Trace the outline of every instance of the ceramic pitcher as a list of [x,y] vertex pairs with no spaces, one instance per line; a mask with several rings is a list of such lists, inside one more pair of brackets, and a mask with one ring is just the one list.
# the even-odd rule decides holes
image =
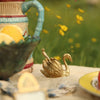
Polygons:
[[[15,25],[19,27],[22,31],[22,35],[27,36],[28,34],[28,19],[26,15],[24,14],[32,7],[38,8],[37,9],[38,13],[38,17],[37,24],[34,34],[35,37],[38,37],[39,36],[42,29],[42,27],[44,19],[44,9],[40,3],[36,0],[31,0],[27,2],[24,1],[26,0],[0,0],[0,29],[1,29],[7,25]],[[33,61],[32,54],[31,56],[26,63],[25,67],[23,68],[28,68],[32,66],[33,65]]]

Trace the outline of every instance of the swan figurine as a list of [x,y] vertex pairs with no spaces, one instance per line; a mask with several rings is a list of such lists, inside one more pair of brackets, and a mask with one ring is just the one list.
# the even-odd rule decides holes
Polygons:
[[42,63],[43,70],[40,70],[43,75],[47,77],[54,78],[58,77],[69,76],[70,72],[69,68],[67,64],[66,59],[67,59],[71,62],[72,62],[72,58],[70,54],[66,53],[65,55],[64,53],[63,60],[65,66],[65,70],[62,65],[59,61],[54,58],[51,57],[50,59],[49,56],[46,54],[45,49],[42,49],[42,53],[45,57],[44,61],[43,59],[43,65]]

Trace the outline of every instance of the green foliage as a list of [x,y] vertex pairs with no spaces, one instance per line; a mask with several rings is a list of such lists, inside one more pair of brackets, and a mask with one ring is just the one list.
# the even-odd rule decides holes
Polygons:
[[[48,34],[45,34],[42,30],[40,37],[41,37],[41,41],[40,43],[35,50],[34,53],[33,58],[34,56],[35,63],[42,63],[42,61],[44,58],[41,52],[41,49],[44,47],[47,53],[50,57],[59,56],[62,58],[64,53],[69,53],[71,54],[73,59],[73,63],[69,63],[69,64],[85,66],[98,67],[100,67],[100,26],[100,7],[98,6],[91,6],[87,4],[85,3],[87,2],[82,2],[85,0],[77,0],[77,2],[76,2],[73,0],[63,0],[58,1],[56,0],[51,2],[46,0],[39,0],[41,4],[45,7],[46,6],[51,10],[49,11],[45,11],[45,19],[43,29],[46,29],[48,32]],[[37,10],[34,8],[30,8],[32,9],[28,12],[29,22],[29,34],[33,34],[37,23],[37,18],[36,14]],[[68,31],[64,32],[66,34],[63,36],[62,37],[59,33],[59,29],[61,28],[57,25],[59,24],[65,25],[68,27]],[[81,24],[77,24],[76,21],[76,15],[78,14],[83,17],[84,21],[81,22]],[[78,10],[78,8],[84,9],[85,13],[80,13]],[[68,41],[70,38],[73,39],[73,43],[69,43]],[[78,48],[77,49],[76,43],[80,43],[80,47]],[[67,9],[66,4],[70,4],[71,6],[69,9],[68,7]],[[57,15],[61,16],[61,19],[57,19],[56,16]],[[97,39],[96,40],[96,42],[93,42],[93,38]],[[63,65],[63,61],[61,59],[61,61]]]

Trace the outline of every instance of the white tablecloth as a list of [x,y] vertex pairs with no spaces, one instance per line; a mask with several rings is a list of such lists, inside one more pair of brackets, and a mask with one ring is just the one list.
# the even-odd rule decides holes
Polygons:
[[[70,71],[70,76],[66,77],[54,78],[46,78],[40,71],[41,68],[42,70],[42,65],[40,64],[34,64],[33,69],[34,67],[34,70],[32,74],[35,76],[39,83],[41,88],[48,89],[55,89],[59,87],[59,85],[64,84],[67,86],[71,86],[73,85],[77,87],[76,92],[75,92],[72,94],[63,95],[63,96],[56,98],[48,98],[48,100],[100,100],[100,98],[95,96],[80,88],[78,82],[80,78],[81,77],[86,74],[91,72],[100,71],[100,68],[95,68],[89,67],[79,66],[69,65]],[[15,76],[10,79],[12,79],[12,83],[13,81],[16,82],[16,76]],[[5,96],[5,99],[7,100],[11,100],[13,99],[7,96]]]

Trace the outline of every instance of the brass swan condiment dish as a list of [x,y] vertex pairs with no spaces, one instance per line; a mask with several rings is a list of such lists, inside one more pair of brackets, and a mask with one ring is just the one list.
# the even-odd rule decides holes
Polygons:
[[46,57],[44,61],[43,59],[43,66],[42,64],[43,70],[40,70],[43,75],[47,77],[53,78],[67,76],[70,74],[69,68],[65,59],[67,59],[72,62],[72,58],[70,54],[66,53],[65,55],[64,53],[63,60],[63,61],[65,65],[65,70],[62,65],[59,61],[54,58],[50,57],[52,58],[49,58],[45,51],[45,49],[42,49],[42,54]]

